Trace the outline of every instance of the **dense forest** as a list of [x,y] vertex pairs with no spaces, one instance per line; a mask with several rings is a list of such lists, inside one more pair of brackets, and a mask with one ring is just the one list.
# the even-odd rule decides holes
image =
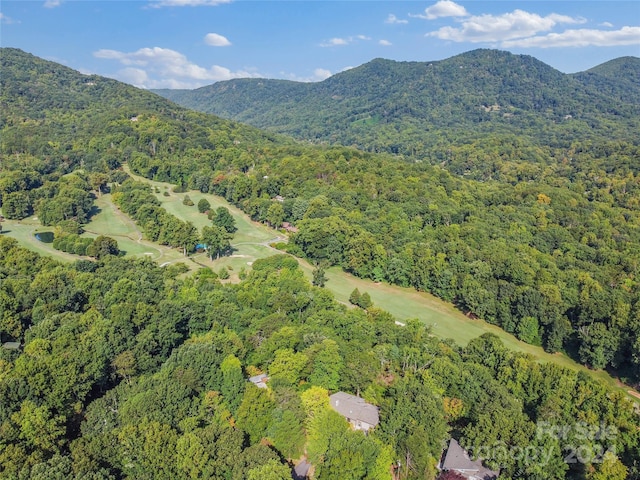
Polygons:
[[[134,173],[223,196],[258,220],[266,222],[276,195],[283,199],[280,219],[299,226],[287,250],[326,265],[338,265],[360,277],[412,287],[429,292],[550,351],[564,350],[593,368],[614,368],[629,382],[637,382],[640,363],[640,298],[637,280],[640,250],[638,205],[640,150],[636,143],[617,141],[575,143],[568,149],[537,148],[536,153],[545,162],[518,162],[519,138],[507,145],[499,135],[486,137],[472,146],[449,146],[452,164],[462,159],[485,170],[493,168],[501,181],[477,181],[465,176],[455,176],[440,167],[344,148],[320,148],[295,144],[248,127],[180,109],[152,95],[110,80],[82,76],[68,69],[5,48],[3,55],[3,90],[2,148],[4,173],[0,190],[5,216],[20,219],[34,210],[45,223],[83,222],[88,211],[88,192],[109,178],[122,182],[121,162],[127,161]],[[21,102],[31,96],[42,103],[50,88],[74,100],[76,106],[50,104],[36,117],[10,95],[22,88]],[[147,220],[159,224],[157,206],[147,205]],[[81,166],[90,178],[83,182],[68,173]],[[191,236],[188,244],[168,243],[191,250],[198,239]],[[26,78],[23,72],[37,68],[44,73]],[[187,228],[179,222],[172,222],[176,229]],[[87,108],[93,97],[97,107]]]
[[[25,329],[23,352],[0,350],[0,474],[4,478],[59,479],[178,479],[185,478],[283,480],[290,478],[288,463],[306,453],[314,466],[316,479],[391,479],[393,467],[400,479],[432,478],[446,439],[453,434],[501,470],[501,478],[561,479],[566,478],[613,479],[636,478],[639,472],[640,421],[622,393],[614,394],[587,376],[510,352],[494,336],[484,335],[462,348],[434,337],[420,321],[398,327],[391,316],[377,309],[350,309],[334,301],[326,290],[308,284],[294,259],[283,255],[257,261],[245,282],[223,285],[208,268],[182,279],[179,267],[161,268],[149,260],[128,260],[109,255],[96,262],[81,260],[65,266],[22,248],[12,239],[0,237],[1,300],[4,318],[11,317]],[[380,425],[369,434],[350,430],[346,421],[329,407],[329,391],[357,392],[380,409]],[[269,387],[263,390],[246,381],[247,376],[262,372],[269,374]],[[559,425],[569,429],[561,436],[552,429]]]
[[194,90],[155,90],[160,94],[184,106],[316,143],[347,145],[374,152],[386,152],[436,164],[449,162],[449,145],[467,145],[472,148],[487,135],[499,136],[502,142],[511,143],[516,136],[521,152],[503,151],[498,153],[517,161],[538,162],[536,149],[545,146],[569,148],[574,141],[634,140],[640,127],[640,59],[633,57],[620,58],[578,74],[564,74],[530,56],[513,54],[503,51],[479,49],[444,60],[429,62],[401,62],[379,59],[337,74],[321,82],[308,83],[263,79],[236,79],[217,83]]
[[[117,250],[94,247],[94,258],[65,265],[27,251],[8,238],[0,237],[0,342],[20,341],[21,350],[0,350],[0,475],[9,478],[289,478],[287,463],[308,454],[318,478],[390,479],[393,463],[400,478],[432,478],[445,442],[451,435],[501,469],[503,478],[639,478],[639,420],[628,400],[585,376],[511,352],[489,335],[461,347],[433,336],[417,321],[400,328],[388,314],[374,308],[349,308],[334,301],[326,290],[307,284],[292,257],[279,256],[255,263],[246,280],[237,285],[222,284],[209,269],[187,277],[178,267],[160,268],[148,260],[128,260],[113,255]],[[608,368],[633,385],[640,381],[639,192],[640,148],[633,134],[574,141],[568,146],[536,145],[514,134],[490,133],[472,142],[449,142],[438,165],[344,147],[313,146],[177,106],[157,96],[102,77],[86,76],[14,49],[2,49],[0,85],[0,200],[4,216],[18,220],[34,213],[61,236],[79,234],[92,214],[92,198],[108,187],[123,210],[143,226],[146,237],[191,252],[204,234],[161,209],[146,187],[131,181],[121,168],[124,161],[137,174],[225,197],[257,220],[277,225],[287,220],[299,229],[282,248],[322,266],[338,265],[357,276],[425,290],[548,351],[565,351],[591,368]],[[380,425],[368,436],[352,431],[328,406],[328,394],[340,390],[360,395],[380,408]],[[272,378],[268,389],[254,388],[245,378],[264,371]],[[511,453],[524,445],[548,454],[548,462]],[[584,433],[584,425],[610,428],[609,437]],[[545,426],[569,426],[566,435],[549,434]],[[578,462],[564,461],[580,448]]]

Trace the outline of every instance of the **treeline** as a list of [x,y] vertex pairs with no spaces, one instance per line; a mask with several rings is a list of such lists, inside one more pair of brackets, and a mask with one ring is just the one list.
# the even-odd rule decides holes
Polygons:
[[529,146],[549,146],[568,149],[573,142],[620,140],[635,138],[634,132],[638,130],[640,95],[637,80],[640,70],[640,58],[628,57],[609,62],[582,74],[566,75],[532,57],[494,50],[479,49],[439,61],[427,62],[398,62],[379,58],[337,74],[321,82],[306,83],[264,79],[235,79],[192,90],[162,90],[158,93],[186,107],[250,124],[267,130],[286,134],[307,142],[353,146],[365,151],[390,153],[422,161],[433,161],[433,150],[448,151],[448,146],[480,142],[486,135],[516,137]]
[[[237,124],[186,111],[123,84],[105,79],[89,78],[19,52],[2,49],[2,62],[8,73],[0,79],[10,92],[20,87],[27,97],[2,96],[8,108],[3,111],[1,150],[3,175],[0,187],[4,209],[27,205],[48,222],[84,221],[91,191],[98,193],[105,178],[121,183],[120,162],[127,161],[136,174],[223,196],[256,219],[276,226],[286,220],[300,229],[292,238],[290,251],[321,263],[339,265],[358,276],[426,290],[549,351],[563,350],[593,368],[612,368],[625,380],[637,383],[640,370],[640,290],[638,285],[639,245],[640,151],[636,142],[622,140],[566,141],[539,146],[520,137],[499,131],[454,142],[445,136],[434,146],[424,145],[436,166],[342,148],[322,148],[298,145]],[[40,101],[55,87],[93,101],[90,108],[50,105],[45,117],[37,116],[22,104],[29,95]],[[134,195],[126,185],[122,191],[136,207],[146,203],[142,220],[160,239],[159,223],[153,221],[163,215],[148,192]],[[46,82],[22,74],[22,70],[31,64],[51,70]],[[167,238],[182,228],[166,229],[164,243],[184,246],[183,238]],[[570,140],[576,133],[562,127]],[[77,172],[82,167],[94,178]],[[480,51],[479,61],[491,54]]]
[[[491,466],[500,466],[502,478],[561,479],[565,478],[612,479],[639,477],[640,425],[629,401],[585,375],[508,351],[495,336],[484,335],[463,348],[436,338],[417,320],[399,328],[390,315],[377,309],[350,309],[336,302],[326,290],[309,285],[294,259],[283,255],[257,261],[245,282],[222,285],[208,268],[182,279],[179,267],[160,268],[147,259],[124,259],[108,255],[96,262],[81,260],[66,266],[19,247],[14,240],[0,236],[0,304],[3,316],[1,339],[21,342],[20,350],[0,350],[0,475],[4,478],[75,478],[110,479],[133,478],[289,479],[290,465],[306,452],[315,469],[314,479],[390,479],[393,471],[400,479],[435,478],[435,466],[451,434],[470,450],[484,448]],[[380,423],[368,436],[350,429],[346,421],[328,406],[328,394],[339,390],[359,394],[380,408]],[[545,461],[530,456],[501,454],[533,445],[545,454]],[[268,389],[259,389],[246,379],[262,371],[269,375]],[[580,462],[566,463],[576,445],[580,445]],[[583,434],[585,429],[607,428],[607,436]],[[563,426],[564,437],[552,433]]]
[[131,216],[142,229],[147,239],[160,244],[183,248],[185,254],[192,252],[199,240],[199,234],[193,223],[183,221],[166,211],[151,191],[150,186],[127,179],[113,194],[113,202],[124,212]]
[[[246,172],[225,161],[214,162],[208,173],[202,162],[141,159],[129,163],[134,171],[152,177],[161,167],[165,172],[154,176],[220,195],[241,207],[256,220],[269,222],[269,211],[278,195],[282,196],[283,220],[295,224],[300,231],[292,236],[289,251],[318,261],[340,266],[358,276],[425,290],[517,335],[522,340],[543,346],[549,351],[565,350],[582,362],[595,368],[614,367],[630,381],[638,381],[640,312],[637,278],[640,255],[639,221],[637,200],[640,184],[635,162],[637,149],[627,144],[609,143],[601,146],[575,145],[566,162],[544,168],[537,181],[507,183],[459,179],[441,169],[423,164],[409,164],[346,149],[286,149],[257,152],[255,166]],[[619,158],[614,167],[603,171],[603,155]],[[195,173],[185,178],[179,174],[190,166]]]

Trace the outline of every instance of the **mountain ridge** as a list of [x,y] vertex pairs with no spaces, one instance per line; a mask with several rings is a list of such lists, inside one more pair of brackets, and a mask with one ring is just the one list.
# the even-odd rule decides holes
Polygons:
[[316,83],[308,83],[263,79],[244,79],[230,80],[188,91],[153,91],[186,107],[228,118],[307,141],[348,145],[372,151],[384,151],[409,155],[423,143],[434,145],[440,137],[470,139],[489,133],[498,132],[527,136],[535,143],[549,139],[563,145],[570,143],[570,139],[591,137],[628,139],[630,128],[640,127],[640,85],[615,73],[619,71],[640,72],[640,62],[631,57],[607,63],[580,74],[565,74],[531,56],[514,54],[497,50],[478,49],[443,60],[431,62],[400,62],[378,58]]

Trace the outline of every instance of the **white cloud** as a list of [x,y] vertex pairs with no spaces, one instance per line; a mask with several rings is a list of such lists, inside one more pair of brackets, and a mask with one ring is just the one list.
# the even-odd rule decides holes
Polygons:
[[464,17],[469,15],[464,7],[450,0],[442,0],[425,9],[425,13],[421,14],[409,15],[413,17],[431,20],[443,17]]
[[149,82],[149,78],[145,70],[140,69],[131,67],[129,67],[119,71],[119,75],[118,76],[119,80],[126,82],[140,88],[144,88],[147,83]]
[[314,82],[318,82],[324,80],[332,75],[331,71],[326,69],[320,68],[315,68],[311,76],[302,77],[292,73],[280,72],[281,77],[286,78],[284,79],[300,82],[307,82],[305,83]]
[[57,7],[61,5],[61,0],[46,0],[43,6],[46,8],[53,8]]
[[392,24],[407,24],[409,20],[403,19],[399,19],[393,14],[389,14],[386,20],[385,19],[385,23]]
[[229,3],[233,0],[150,0],[150,6],[154,8],[169,7],[182,7],[189,6],[193,7],[202,6],[217,6],[223,4]]
[[608,22],[604,22],[599,25],[600,26],[610,28],[612,28],[614,25],[612,23]]
[[350,42],[348,40],[341,38],[333,38],[329,40],[320,44],[321,47],[326,47],[341,46],[346,45]]
[[382,39],[377,43],[382,46],[391,46],[392,44],[391,42],[387,40]]
[[18,24],[21,22],[5,15],[1,12],[0,13],[0,23],[9,25],[10,24]]
[[314,69],[314,78],[318,80],[323,80],[330,77],[332,75],[330,70],[319,68]]
[[565,47],[579,47],[596,46],[600,47],[634,45],[640,45],[640,27],[630,27],[626,26],[618,30],[612,31],[608,30],[582,29],[573,29],[567,30],[561,33],[550,33],[546,35],[506,41],[501,44],[505,47],[523,47],[528,48],[535,47],[542,48]]
[[261,75],[246,71],[233,72],[227,68],[216,65],[206,68],[189,61],[186,56],[174,50],[157,47],[140,49],[134,52],[122,52],[114,50],[104,49],[93,52],[96,58],[118,61],[127,68],[118,72],[117,78],[144,88],[194,88],[217,81],[243,77],[260,77]]
[[530,37],[539,33],[548,31],[559,24],[572,24],[585,23],[584,19],[555,14],[551,14],[544,17],[518,9],[512,12],[496,16],[487,14],[465,18],[459,28],[449,26],[443,27],[426,35],[450,41],[479,43],[480,42],[500,42],[520,38]]
[[370,41],[372,38],[365,35],[357,35],[353,36],[350,36],[346,38],[340,38],[334,37],[327,41],[320,43],[319,46],[324,47],[328,47],[343,46],[348,45],[357,41],[358,40],[366,41]]
[[216,33],[209,33],[205,36],[204,40],[207,45],[219,47],[230,46],[231,42],[225,37]]

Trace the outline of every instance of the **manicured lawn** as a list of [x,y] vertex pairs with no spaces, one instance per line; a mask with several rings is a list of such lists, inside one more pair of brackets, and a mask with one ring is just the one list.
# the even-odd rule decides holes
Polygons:
[[[268,246],[269,243],[286,240],[284,235],[266,226],[252,220],[243,212],[220,197],[195,191],[191,191],[184,193],[176,193],[172,191],[173,186],[167,183],[152,181],[134,174],[127,169],[125,170],[136,180],[150,184],[154,189],[154,194],[168,212],[183,220],[192,222],[199,231],[205,226],[212,226],[206,214],[198,212],[197,205],[202,198],[206,199],[214,210],[221,206],[227,208],[234,217],[237,229],[231,242],[233,250],[230,256],[225,256],[212,261],[204,254],[195,255],[194,259],[200,264],[211,268],[217,272],[222,268],[227,268],[230,274],[230,281],[238,281],[238,274],[243,267],[248,271],[255,260],[273,255],[278,252]],[[186,194],[194,203],[193,207],[182,204]],[[165,197],[164,192],[170,194]]]
[[[223,198],[209,194],[204,194],[196,190],[183,193],[176,193],[172,191],[173,186],[167,183],[152,181],[134,174],[130,170],[125,169],[135,180],[147,183],[154,187],[154,194],[168,212],[185,221],[190,221],[200,230],[205,226],[211,226],[211,222],[205,214],[198,212],[197,205],[200,200],[204,198],[209,202],[213,211],[219,207],[226,207],[235,218],[237,231],[234,235],[232,244],[249,243],[261,243],[275,239],[279,233],[261,224],[254,222],[238,208],[230,204]],[[182,204],[186,194],[194,203],[193,207]],[[165,197],[164,192],[170,194]]]
[[[241,211],[218,196],[192,191],[187,193],[195,205],[187,206],[182,203],[185,194],[173,194],[171,185],[134,176],[137,180],[149,183],[160,191],[156,195],[166,210],[184,220],[191,221],[198,229],[211,224],[206,215],[198,212],[196,205],[201,198],[207,198],[213,209],[223,206],[229,209],[236,221],[237,231],[232,241],[233,254],[212,261],[202,252],[185,259],[179,251],[143,240],[135,223],[114,206],[109,195],[104,195],[96,200],[99,212],[86,227],[88,236],[105,235],[112,236],[128,256],[149,255],[160,264],[183,262],[193,271],[205,265],[217,272],[224,267],[230,274],[229,282],[236,282],[242,268],[249,272],[253,261],[279,253],[267,245],[277,239],[286,241],[286,236],[252,220]],[[542,349],[522,342],[496,326],[466,317],[451,305],[423,292],[357,278],[334,267],[327,271],[327,287],[339,302],[348,303],[349,294],[357,287],[361,292],[368,292],[376,306],[394,315],[400,323],[414,317],[431,326],[433,334],[439,337],[452,339],[459,345],[466,345],[470,340],[488,332],[496,334],[509,349],[530,354],[539,361],[551,361],[565,367],[581,371],[604,382],[612,388],[621,390],[628,394],[628,388],[603,371],[592,371],[561,354],[549,354]],[[34,232],[51,230],[41,226],[36,219],[30,218],[20,222],[6,221],[2,226],[9,236],[16,238],[25,246],[40,253],[68,261],[79,258],[53,249],[50,244],[45,244],[34,238]],[[298,260],[306,276],[311,280],[313,267],[303,259]],[[169,192],[168,196],[162,195],[165,191]]]
[[[553,362],[564,367],[585,372],[589,375],[602,381],[612,388],[623,391],[630,398],[634,398],[628,393],[629,387],[622,385],[605,371],[600,370],[594,371],[579,364],[566,355],[558,353],[554,354],[545,352],[542,348],[525,343],[498,327],[478,319],[470,319],[450,305],[427,293],[381,283],[375,283],[355,277],[342,271],[335,266],[327,271],[326,276],[328,280],[325,287],[333,293],[336,299],[344,303],[348,303],[348,298],[353,289],[358,288],[361,293],[368,292],[375,306],[391,313],[398,321],[403,322],[409,319],[418,319],[431,326],[433,334],[441,338],[450,338],[463,347],[472,339],[486,333],[492,333],[498,336],[509,349],[528,354],[541,362]],[[300,261],[307,276],[311,280],[313,267],[306,262]]]
[[35,217],[30,217],[19,221],[9,220],[2,221],[2,235],[8,236],[16,239],[23,246],[42,255],[52,256],[57,259],[63,261],[75,261],[78,257],[73,255],[67,254],[54,249],[52,244],[43,243],[35,238],[35,234],[39,232],[52,231],[51,227],[43,227]]

